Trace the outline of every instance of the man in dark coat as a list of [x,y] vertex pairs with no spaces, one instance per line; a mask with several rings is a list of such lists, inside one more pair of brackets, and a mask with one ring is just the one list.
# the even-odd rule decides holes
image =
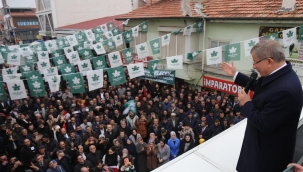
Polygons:
[[98,161],[99,163],[101,159],[102,161],[102,154],[100,150],[96,150],[96,146],[95,145],[91,145],[89,148],[89,152],[90,151],[87,155],[86,158],[87,156],[87,160],[89,160],[92,164],[94,167],[98,165]]
[[[280,44],[275,41],[270,40],[266,40],[260,42],[253,47],[251,51],[253,60],[253,67],[260,73],[261,78],[253,82],[250,90],[254,91],[253,100],[242,90],[238,97],[241,108],[241,112],[248,120],[241,151],[237,166],[237,171],[242,172],[252,172],[283,171],[292,160],[295,148],[297,127],[302,107],[302,87],[297,75],[293,70],[290,62],[286,62],[284,52]],[[235,77],[235,83],[244,87],[250,78],[238,72],[233,64],[223,63],[222,68],[228,75]]]

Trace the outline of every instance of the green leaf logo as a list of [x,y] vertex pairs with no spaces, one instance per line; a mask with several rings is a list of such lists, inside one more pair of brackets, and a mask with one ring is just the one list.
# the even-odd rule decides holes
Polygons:
[[54,72],[54,68],[51,68],[47,69],[48,73],[53,73]]
[[287,32],[287,37],[290,38],[293,36],[293,33],[290,29],[288,33]]
[[188,30],[191,29],[191,26],[188,26],[187,28]]
[[113,60],[117,60],[118,57],[115,53],[112,57]]
[[73,83],[77,85],[80,84],[80,79],[76,77],[73,79],[72,78]]
[[140,51],[144,51],[145,50],[145,46],[142,45],[140,48]]
[[20,90],[20,86],[16,84],[15,83],[13,87],[12,87],[14,91],[19,91]]
[[18,56],[14,55],[10,57],[13,59],[17,59],[17,57]]
[[86,33],[90,36],[92,34],[89,32]]
[[253,47],[255,45],[255,41],[252,40],[248,43],[249,47]]
[[99,76],[95,74],[94,75],[92,78],[93,81],[98,81],[99,80]]
[[77,55],[76,57],[76,54],[72,54],[71,58],[72,56],[72,59],[76,59]]
[[44,57],[46,56],[46,53],[42,52],[44,53],[41,53],[41,56]]
[[116,39],[119,40],[121,39],[120,36],[117,36]]
[[112,73],[114,77],[116,77],[120,76],[120,71],[115,70],[115,71],[116,72]]
[[87,68],[88,66],[88,64],[87,63],[83,63],[82,66],[82,68]]
[[70,49],[67,50],[68,54],[69,53],[73,51]]
[[47,65],[47,63],[46,62],[42,62],[41,65],[42,67],[46,67]]
[[134,71],[138,71],[139,69],[139,67],[135,66],[131,69]]
[[137,28],[135,28],[134,31],[137,32]]
[[213,57],[217,56],[218,52],[217,51],[213,51],[211,54],[211,57]]
[[237,48],[233,47],[230,49],[229,50],[230,55],[231,54],[236,53]]
[[9,74],[13,74],[13,70],[11,69],[9,69],[5,71],[7,72],[5,73]]
[[164,38],[164,40],[167,40],[168,39],[168,35],[165,35]]
[[41,84],[39,82],[35,81],[33,84],[34,88],[38,89],[38,87],[39,89]]
[[27,48],[24,48],[21,50],[26,51],[27,51]]
[[56,76],[55,75],[53,79],[52,77],[52,81],[55,83],[58,81]]
[[171,60],[171,63],[177,63],[178,61],[178,59],[175,59]]
[[101,49],[101,46],[99,45],[96,46],[97,49]]
[[51,42],[50,44],[49,42],[48,47],[50,47],[51,49],[52,45]]
[[70,37],[69,41],[73,41],[73,39],[74,38]]
[[147,27],[147,25],[145,23],[143,26],[143,29],[146,29]]

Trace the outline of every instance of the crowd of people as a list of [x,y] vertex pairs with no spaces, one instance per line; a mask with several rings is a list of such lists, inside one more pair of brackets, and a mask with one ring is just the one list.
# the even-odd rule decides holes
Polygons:
[[[137,78],[128,80],[126,84],[113,87],[105,76],[104,81],[104,88],[88,92],[87,82],[85,82],[86,92],[79,94],[72,94],[68,86],[63,80],[59,92],[50,92],[44,97],[31,97],[29,92],[27,98],[20,100],[14,100],[0,101],[0,171],[17,172],[21,171],[46,172],[97,172],[128,171],[145,172],[150,171],[164,164],[197,146],[242,120],[243,118],[240,112],[237,98],[212,91],[203,90],[199,92],[193,89],[184,82],[178,82],[173,86],[148,81]],[[130,111],[123,115],[124,105],[130,100],[134,100],[136,104],[136,111]]]

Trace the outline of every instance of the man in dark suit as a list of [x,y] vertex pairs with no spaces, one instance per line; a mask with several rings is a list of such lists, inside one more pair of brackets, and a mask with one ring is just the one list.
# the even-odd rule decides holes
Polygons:
[[36,162],[34,165],[35,166],[32,166],[33,164],[31,166],[31,168],[37,171],[42,172],[46,172],[48,168],[49,164],[49,161],[51,160],[44,160],[42,155],[38,154],[37,154],[35,158]]
[[[246,172],[283,171],[292,160],[295,148],[297,127],[302,107],[302,87],[297,75],[289,62],[285,60],[284,52],[280,44],[272,40],[266,40],[260,42],[253,47],[251,51],[253,62],[253,68],[257,70],[262,77],[253,82],[250,90],[254,91],[254,95],[252,101],[247,93],[243,90],[238,94],[239,104],[241,107],[241,112],[248,120],[240,155],[237,166],[237,171],[242,172]],[[244,87],[250,78],[236,70],[234,64],[223,63],[222,68],[229,76],[233,76],[236,84]]]
[[211,130],[210,129],[206,123],[206,121],[201,121],[201,124],[197,126],[196,130],[195,128],[197,139],[198,137],[197,142],[198,144],[199,140],[200,138],[201,140],[201,138],[205,140],[205,141],[211,138],[212,134]]
[[176,117],[176,113],[171,113],[171,118],[168,119],[168,121],[171,125],[172,126],[172,130],[170,131],[175,131],[177,134],[178,128],[178,123],[179,119]]
[[6,114],[10,112],[9,110],[9,106],[7,102],[0,101],[0,112]]

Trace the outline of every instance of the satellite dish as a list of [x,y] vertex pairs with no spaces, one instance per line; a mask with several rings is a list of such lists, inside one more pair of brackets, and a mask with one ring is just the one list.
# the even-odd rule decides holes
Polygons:
[[282,3],[282,8],[278,11],[294,11],[295,9],[296,0],[283,0]]

